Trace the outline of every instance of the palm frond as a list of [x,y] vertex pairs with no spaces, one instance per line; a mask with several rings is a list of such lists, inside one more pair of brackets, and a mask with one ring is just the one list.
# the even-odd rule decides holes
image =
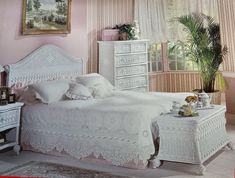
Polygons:
[[214,92],[215,79],[219,69],[220,64],[223,62],[224,57],[228,52],[228,48],[225,46],[222,47],[221,43],[220,28],[219,24],[211,17],[201,13],[198,14],[194,13],[193,14],[185,15],[177,18],[178,22],[183,25],[184,29],[184,33],[185,31],[188,39],[184,42],[178,42],[173,50],[178,48],[176,46],[184,46],[186,53],[193,61],[197,63],[199,69],[200,69],[203,82],[203,87],[204,91],[209,92]]

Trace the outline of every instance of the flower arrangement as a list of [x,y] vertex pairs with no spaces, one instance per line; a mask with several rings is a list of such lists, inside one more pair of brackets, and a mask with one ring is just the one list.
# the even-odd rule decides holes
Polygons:
[[118,27],[120,35],[120,39],[123,40],[133,40],[135,35],[134,32],[134,28],[132,24],[123,24],[119,26]]
[[186,102],[189,103],[196,103],[198,101],[198,97],[196,96],[187,96],[185,99]]
[[181,106],[181,107],[178,113],[180,116],[187,117],[192,117],[200,115],[197,113],[199,112],[196,112],[192,106],[188,105],[185,105]]

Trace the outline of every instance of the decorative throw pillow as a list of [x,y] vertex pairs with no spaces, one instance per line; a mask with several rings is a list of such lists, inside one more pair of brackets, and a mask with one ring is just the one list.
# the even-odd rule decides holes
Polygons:
[[73,83],[69,85],[71,86],[70,87],[69,89],[66,93],[65,95],[70,99],[77,100],[85,100],[92,99],[93,97],[88,88],[81,84],[77,83]]
[[29,85],[29,88],[34,90],[36,94],[36,98],[41,100],[44,103],[48,104],[60,101],[60,100],[64,99],[65,94],[66,92],[69,88],[69,81],[59,80],[53,80],[55,81],[50,81],[39,83]]
[[111,95],[111,94],[115,89],[115,87],[105,78],[101,75],[96,73],[92,73],[90,74],[82,75],[77,77],[76,80],[77,82],[82,84],[87,87],[88,87],[93,96],[93,97],[98,98],[106,97],[107,96]]
[[36,98],[36,94],[34,90],[30,88],[26,87],[22,87],[24,88],[20,88],[16,90],[15,89],[16,99],[17,101],[22,102],[28,105],[37,103],[40,101]]

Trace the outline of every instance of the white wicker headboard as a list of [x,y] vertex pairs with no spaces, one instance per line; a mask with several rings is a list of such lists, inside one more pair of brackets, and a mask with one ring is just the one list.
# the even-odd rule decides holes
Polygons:
[[75,59],[66,54],[63,50],[56,46],[52,45],[44,45],[34,51],[26,57],[14,64],[9,65],[5,66],[5,69],[7,74],[6,85],[9,87],[14,87],[16,88],[26,86],[26,85],[43,81],[63,79],[71,78],[75,78],[77,76],[85,73],[85,66],[83,61],[81,58]]

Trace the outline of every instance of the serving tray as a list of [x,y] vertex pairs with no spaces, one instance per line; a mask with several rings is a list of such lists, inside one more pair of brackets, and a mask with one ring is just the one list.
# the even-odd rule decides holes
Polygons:
[[203,110],[210,109],[214,109],[215,107],[216,106],[212,105],[209,107],[195,108],[198,110]]

